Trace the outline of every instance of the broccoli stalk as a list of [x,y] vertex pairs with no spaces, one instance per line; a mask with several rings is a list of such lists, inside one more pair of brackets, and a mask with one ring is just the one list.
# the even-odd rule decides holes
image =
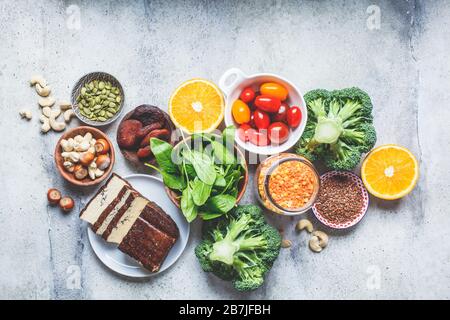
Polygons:
[[339,170],[351,170],[358,165],[361,157],[361,153],[369,151],[374,145],[376,141],[376,135],[375,130],[372,124],[372,105],[370,99],[366,93],[356,87],[342,90],[330,92],[321,89],[311,91],[305,95],[308,111],[308,121],[304,135],[300,140],[296,152],[302,155],[313,161],[318,158],[323,159],[328,167]]

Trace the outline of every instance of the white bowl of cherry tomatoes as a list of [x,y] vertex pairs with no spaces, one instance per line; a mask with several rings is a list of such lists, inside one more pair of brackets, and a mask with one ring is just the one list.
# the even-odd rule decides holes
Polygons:
[[235,140],[238,145],[251,153],[269,155],[280,153],[292,148],[300,138],[305,128],[307,120],[307,111],[305,102],[302,95],[295,85],[286,79],[277,75],[266,73],[256,74],[249,76],[245,75],[240,69],[232,68],[225,72],[219,80],[219,86],[226,96],[225,121],[226,126],[234,125],[237,129]]

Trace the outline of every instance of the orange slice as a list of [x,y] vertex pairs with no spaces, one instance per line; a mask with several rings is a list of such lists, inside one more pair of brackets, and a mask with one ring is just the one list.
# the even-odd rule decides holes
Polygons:
[[361,174],[363,182],[369,192],[376,197],[387,200],[393,200],[401,198],[405,196],[413,190],[419,178],[419,165],[414,155],[406,148],[396,145],[389,144],[381,146],[374,149],[369,153],[363,162],[361,170]]
[[170,99],[169,104],[169,114],[171,119],[175,125],[190,134],[204,132],[210,132],[217,128],[223,119],[224,115],[224,108],[225,104],[223,94],[217,86],[208,80],[202,79],[192,79],[183,83],[175,90]]

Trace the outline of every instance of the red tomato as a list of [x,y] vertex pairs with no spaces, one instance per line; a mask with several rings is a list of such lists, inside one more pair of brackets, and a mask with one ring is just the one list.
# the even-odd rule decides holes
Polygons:
[[254,130],[249,124],[245,123],[238,128],[238,135],[240,139],[244,142],[248,141],[249,139],[249,130]]
[[269,126],[268,131],[269,138],[271,142],[277,144],[281,144],[288,140],[289,134],[289,129],[287,125],[281,122],[274,122]]
[[278,111],[278,113],[272,115],[272,121],[277,122],[284,122],[286,123],[287,119],[286,121],[287,112],[289,108],[289,106],[284,102],[282,102],[280,107]]
[[252,128],[256,128],[256,125],[254,119],[254,112],[252,112],[251,115],[250,121],[248,123]]
[[250,129],[249,132],[249,139],[250,143],[251,143],[258,146],[267,146],[270,142],[269,138],[268,137],[267,130],[263,129],[263,130]]
[[283,101],[287,98],[288,94],[288,90],[283,86],[277,83],[273,82],[269,82],[261,85],[260,90],[263,95],[266,95],[280,100]]
[[298,127],[301,122],[302,118],[302,116],[300,108],[297,106],[291,106],[287,112],[287,122],[290,127],[294,128]]
[[270,118],[268,114],[258,109],[253,112],[253,118],[255,125],[258,129],[266,129],[269,127],[270,123]]
[[281,101],[279,99],[271,97],[264,95],[260,95],[256,97],[255,102],[256,107],[257,107],[266,112],[273,113],[277,113],[281,105]]
[[247,87],[241,92],[240,97],[241,100],[246,103],[249,103],[253,101],[255,97],[255,92],[251,87]]

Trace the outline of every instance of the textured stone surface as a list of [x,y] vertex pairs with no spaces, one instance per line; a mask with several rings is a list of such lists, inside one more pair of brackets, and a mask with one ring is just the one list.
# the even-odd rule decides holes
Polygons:
[[[450,247],[449,186],[450,130],[449,123],[450,75],[448,67],[450,5],[445,1],[256,1],[99,1],[68,2],[58,1],[1,1],[0,92],[1,179],[0,214],[0,298],[162,299],[265,298],[269,299],[364,298],[450,298]],[[303,91],[318,87],[338,88],[356,85],[367,90],[373,99],[379,143],[398,143],[411,149],[421,161],[421,179],[415,191],[404,200],[387,203],[372,198],[368,215],[352,231],[330,232],[330,245],[322,254],[313,254],[307,247],[307,234],[296,235],[292,228],[296,219],[278,219],[274,221],[294,243],[291,249],[283,250],[264,286],[253,293],[241,294],[235,292],[230,285],[202,272],[193,254],[193,249],[199,238],[199,224],[195,222],[187,249],[175,266],[168,271],[147,281],[137,282],[122,278],[111,272],[96,258],[87,240],[86,226],[79,221],[77,213],[96,188],[79,190],[65,183],[55,170],[52,155],[58,134],[39,135],[37,96],[27,84],[31,74],[42,73],[51,84],[56,97],[68,99],[72,85],[85,73],[97,70],[107,71],[120,79],[126,94],[126,111],[142,103],[150,103],[166,108],[171,91],[181,82],[192,77],[205,77],[215,81],[230,67],[240,67],[245,73],[274,72],[289,78]],[[77,200],[76,210],[66,215],[47,205],[45,194],[48,187],[57,187]],[[381,24],[379,29],[369,30],[367,23],[374,2],[380,8]],[[133,173],[119,153],[115,171],[122,175]],[[18,109],[29,107],[35,116],[29,123],[19,119]],[[249,203],[256,201],[250,189],[243,202]],[[116,124],[105,130],[114,138]]]

